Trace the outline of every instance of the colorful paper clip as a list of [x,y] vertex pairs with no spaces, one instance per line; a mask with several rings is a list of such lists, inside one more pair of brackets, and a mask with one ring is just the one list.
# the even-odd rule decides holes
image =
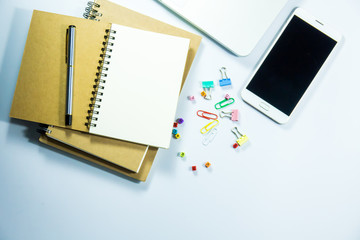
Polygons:
[[221,111],[220,116],[220,117],[224,118],[222,117],[228,117],[233,121],[238,121],[239,115],[238,111],[237,109],[233,109],[231,112],[227,112]]
[[214,88],[214,82],[212,81],[203,81],[202,84],[202,86],[205,92],[205,97],[202,92],[202,94],[201,94],[204,98],[209,100],[210,98],[211,100],[211,88]]
[[221,87],[231,85],[231,81],[229,77],[228,79],[226,72],[226,69],[227,68],[223,67],[219,70],[221,74],[221,78],[223,78],[219,80],[219,84]]
[[215,120],[219,117],[216,114],[208,112],[202,110],[198,110],[197,113],[198,116],[209,120]]
[[230,99],[225,99],[215,104],[215,109],[220,109],[225,107],[234,103],[236,101],[232,98],[228,98]]
[[215,120],[211,122],[205,126],[199,131],[203,134],[204,134],[208,132],[213,128],[219,124],[219,121],[217,120]]
[[239,146],[243,145],[244,143],[248,141],[248,137],[244,134],[244,135],[240,133],[237,127],[234,127],[231,131],[233,132],[238,139],[236,141]]
[[202,142],[203,145],[206,146],[213,141],[213,140],[217,134],[218,131],[217,128],[214,128],[210,130],[205,136],[205,137]]

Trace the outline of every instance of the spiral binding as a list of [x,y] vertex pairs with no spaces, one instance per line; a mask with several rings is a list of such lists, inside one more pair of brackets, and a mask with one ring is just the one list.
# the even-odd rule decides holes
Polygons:
[[84,124],[88,127],[96,127],[96,121],[98,120],[98,116],[100,112],[101,103],[104,92],[100,91],[105,89],[105,84],[107,80],[107,71],[109,70],[109,66],[111,57],[112,50],[111,46],[114,46],[114,42],[110,41],[115,39],[116,30],[106,29],[104,38],[103,47],[101,48],[101,52],[100,56],[99,65],[97,68],[98,72],[96,73],[96,77],[94,81],[95,83],[93,86],[94,90],[92,92],[92,96],[90,99],[91,103],[89,105],[90,109],[88,110],[87,123]]
[[44,134],[51,134],[52,132],[53,131],[49,129],[49,127],[53,127],[54,126],[50,125],[39,124],[39,127],[35,130],[39,133]]
[[94,1],[90,1],[86,4],[89,6],[85,8],[85,11],[83,15],[84,18],[97,21],[99,21],[101,20],[97,18],[102,16],[102,12],[101,14],[98,9],[95,8],[100,8],[100,4],[99,4]]

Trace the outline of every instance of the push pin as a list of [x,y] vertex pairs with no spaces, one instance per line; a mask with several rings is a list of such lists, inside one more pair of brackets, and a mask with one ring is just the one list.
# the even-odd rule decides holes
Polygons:
[[174,122],[173,126],[174,128],[178,127],[178,123],[176,122]]
[[178,132],[178,130],[177,129],[173,129],[172,132],[172,134],[176,135]]
[[195,99],[195,97],[193,96],[188,96],[188,98],[190,101],[194,101]]
[[184,122],[183,118],[178,118],[176,121],[177,123],[182,124]]
[[206,162],[205,165],[206,168],[209,168],[211,166],[210,162]]
[[234,143],[233,146],[234,150],[235,149],[239,146],[238,143]]
[[223,67],[219,70],[221,74],[221,79],[219,80],[219,84],[221,87],[231,85],[231,81],[229,77],[228,79],[226,72],[226,69],[227,68]]
[[182,158],[186,157],[185,156],[185,152],[179,152],[179,154],[178,155]]
[[179,139],[181,137],[179,133],[178,133],[173,136],[177,139]]
[[225,97],[225,99],[229,100],[230,99],[230,95],[228,94],[226,94]]
[[212,81],[203,81],[202,84],[202,86],[204,90],[206,95],[205,94],[204,98],[210,100],[211,98],[211,88],[214,88],[214,82]]
[[201,96],[203,96],[205,98],[206,97],[206,93],[207,92],[203,91],[201,92]]
[[220,117],[224,118],[222,117],[228,117],[233,121],[238,121],[239,115],[238,111],[237,109],[233,109],[231,112],[227,112],[221,111],[220,116]]
[[196,171],[197,169],[197,167],[196,166],[192,166],[191,170],[192,168],[192,171]]
[[238,139],[237,138],[236,143],[240,146],[241,146],[246,142],[248,141],[248,137],[244,134],[244,135],[240,133],[237,127],[234,127],[231,131],[233,132]]

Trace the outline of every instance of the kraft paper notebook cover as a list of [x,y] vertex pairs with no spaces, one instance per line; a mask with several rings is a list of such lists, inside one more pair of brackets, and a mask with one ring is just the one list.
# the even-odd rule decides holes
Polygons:
[[[127,176],[137,180],[145,182],[147,177],[149,173],[157,152],[157,148],[153,147],[149,147],[149,148],[139,171],[136,173],[128,170],[112,163],[96,157],[74,148],[69,148],[69,146],[49,138],[44,135],[42,135],[39,140],[41,142],[45,144],[66,152],[74,155],[109,169],[116,172]],[[71,131],[73,130],[64,129],[67,131]]]
[[[96,18],[96,20],[111,22],[124,25],[157,32],[171,34],[177,36],[185,37],[190,39],[190,47],[184,73],[182,84],[184,83],[193,61],[201,41],[201,37],[197,35],[175,27],[139,13],[105,0],[96,1],[97,5],[96,4],[89,2],[89,7],[84,15],[86,17],[93,20]],[[75,146],[71,147],[62,143],[69,141],[69,139],[65,138],[58,141],[43,136],[40,141],[51,146],[76,155],[85,159],[136,179],[139,180],[145,181],[158,149],[150,146],[140,170],[139,174],[130,173],[125,169],[110,163],[115,160],[107,159],[111,162],[104,161],[92,155],[85,153],[91,151],[91,145],[82,144],[75,142]],[[53,127],[53,130],[58,131],[76,134],[80,134],[79,132],[63,128]],[[126,162],[130,162],[137,159],[127,157],[123,160],[125,161],[124,166],[126,166]],[[102,137],[104,145],[110,139]],[[97,155],[102,155],[101,150],[97,151]],[[100,17],[93,16],[94,14],[103,15]],[[144,176],[143,180],[138,176]],[[118,143],[124,142],[119,140],[118,139]]]
[[[66,64],[64,60],[66,56],[66,30],[69,25],[76,25],[73,100],[73,124],[71,128],[113,138],[159,147],[168,148],[170,143],[172,124],[175,117],[177,102],[189,47],[190,39],[152,32],[115,24],[111,24],[38,11],[34,11],[25,48],[11,111],[12,117],[58,126],[64,126],[65,116],[64,110],[66,103]],[[145,118],[148,127],[143,127]]]
[[64,144],[69,145],[69,147],[76,148],[96,157],[100,158],[104,160],[125,168],[134,172],[138,172],[143,161],[147,153],[149,146],[122,141],[110,138],[107,138],[96,135],[90,134],[84,132],[76,131],[64,128],[49,126],[45,133],[47,137],[60,142]]

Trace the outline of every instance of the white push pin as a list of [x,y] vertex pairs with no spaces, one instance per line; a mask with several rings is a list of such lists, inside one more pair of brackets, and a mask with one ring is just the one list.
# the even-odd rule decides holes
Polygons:
[[237,109],[233,109],[231,112],[227,112],[221,111],[220,113],[220,117],[228,117],[233,121],[238,121],[239,115],[238,111]]

